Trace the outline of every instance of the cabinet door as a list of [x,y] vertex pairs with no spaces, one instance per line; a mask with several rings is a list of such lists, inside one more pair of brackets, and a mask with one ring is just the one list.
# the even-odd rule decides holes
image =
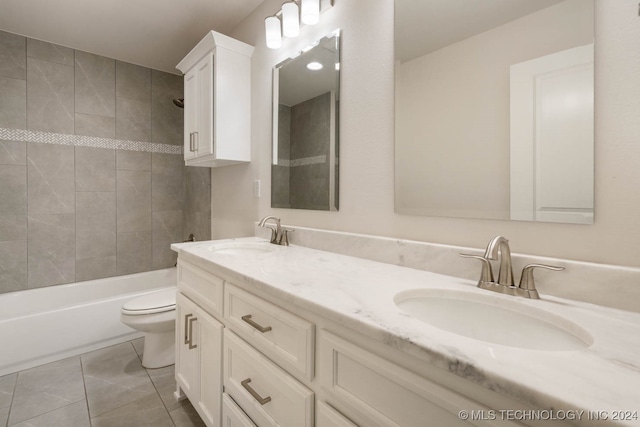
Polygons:
[[193,403],[199,401],[200,373],[200,361],[198,349],[193,347],[194,339],[197,339],[196,334],[197,325],[193,319],[197,319],[197,305],[180,293],[177,293],[176,300],[176,313],[177,317],[176,328],[176,354],[175,375],[177,383],[182,390]]
[[257,427],[251,420],[238,406],[227,394],[224,394],[223,399],[222,420],[223,418],[222,427]]
[[195,158],[196,154],[194,142],[194,132],[196,132],[198,127],[198,86],[196,69],[193,69],[184,76],[184,159],[187,160]]
[[198,83],[198,111],[197,109],[198,124],[197,133],[195,137],[196,155],[198,157],[214,153],[214,115],[213,106],[214,88],[213,84],[214,62],[214,55],[211,53],[205,56],[195,67]]
[[222,388],[222,337],[223,325],[208,314],[202,308],[196,309],[197,317],[198,340],[195,344],[200,353],[200,389],[199,400],[196,402],[192,402],[207,425],[211,427],[220,427]]

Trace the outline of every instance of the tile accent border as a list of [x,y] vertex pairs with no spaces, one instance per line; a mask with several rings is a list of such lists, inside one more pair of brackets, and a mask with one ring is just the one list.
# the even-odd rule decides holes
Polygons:
[[326,163],[326,155],[321,155],[317,156],[295,159],[278,159],[278,163],[277,166],[292,167],[303,166],[315,164],[322,164]]
[[64,145],[86,147],[126,150],[132,151],[182,155],[183,151],[182,146],[139,141],[122,140],[88,136],[64,134],[20,129],[0,128],[0,140],[6,140],[35,143]]

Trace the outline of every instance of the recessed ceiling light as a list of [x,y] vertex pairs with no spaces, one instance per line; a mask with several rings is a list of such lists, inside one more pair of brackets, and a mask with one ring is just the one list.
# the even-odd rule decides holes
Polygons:
[[307,69],[314,71],[320,70],[324,67],[323,66],[321,63],[317,62],[314,61],[307,64]]

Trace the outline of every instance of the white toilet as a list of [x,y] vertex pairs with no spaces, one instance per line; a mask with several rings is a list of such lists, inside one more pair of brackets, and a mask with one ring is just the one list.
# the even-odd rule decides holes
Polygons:
[[158,368],[168,366],[175,363],[175,332],[176,310],[176,287],[171,287],[141,296],[128,301],[123,306],[121,312],[121,321],[127,326],[145,333],[144,347],[142,365],[146,368]]

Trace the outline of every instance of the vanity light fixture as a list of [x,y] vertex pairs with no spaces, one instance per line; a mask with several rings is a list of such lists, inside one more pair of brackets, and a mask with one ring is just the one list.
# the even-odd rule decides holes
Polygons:
[[306,67],[308,70],[315,71],[321,70],[323,67],[323,66],[320,62],[314,61],[307,64]]
[[297,37],[300,31],[299,12],[298,4],[294,1],[288,1],[282,5],[282,31],[284,36],[290,38]]
[[280,22],[279,18],[276,16],[270,16],[265,19],[266,39],[266,46],[272,49],[277,49],[281,47],[282,43],[282,36]]
[[299,36],[301,23],[307,25],[316,25],[319,21],[320,13],[334,5],[334,0],[291,0],[284,3],[281,8],[276,14],[265,19],[266,46],[272,49],[277,49],[281,47],[282,43],[282,37],[293,38]]

